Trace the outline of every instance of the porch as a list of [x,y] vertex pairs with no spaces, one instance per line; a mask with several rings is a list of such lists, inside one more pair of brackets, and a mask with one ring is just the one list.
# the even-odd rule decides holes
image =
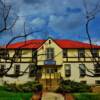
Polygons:
[[43,85],[43,89],[46,91],[52,91],[58,88],[60,82],[61,76],[62,75],[58,72],[53,72],[55,73],[42,73],[42,76],[40,80],[38,81]]

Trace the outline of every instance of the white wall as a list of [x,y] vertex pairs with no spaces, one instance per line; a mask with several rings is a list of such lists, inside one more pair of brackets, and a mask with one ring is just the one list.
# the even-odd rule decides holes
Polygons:
[[[5,77],[0,78],[0,83],[2,86],[2,83],[6,81],[8,83],[12,83],[21,84],[25,83],[29,81],[34,81],[34,77],[29,77],[29,68],[27,71],[28,73],[26,73],[22,76],[16,77],[12,77],[14,78],[3,76]],[[9,70],[8,74],[13,74],[14,72],[14,65],[19,64],[20,64],[20,71],[22,71],[26,69],[29,64],[30,63],[14,63],[12,68]],[[5,63],[7,69],[8,67],[9,69],[10,64],[9,63]],[[3,62],[2,64],[4,64]]]

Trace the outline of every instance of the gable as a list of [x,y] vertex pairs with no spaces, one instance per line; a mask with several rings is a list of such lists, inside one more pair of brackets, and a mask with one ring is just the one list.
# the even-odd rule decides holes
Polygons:
[[61,48],[54,40],[50,39],[49,39],[45,41],[38,49],[51,47],[52,48],[60,48],[61,50]]

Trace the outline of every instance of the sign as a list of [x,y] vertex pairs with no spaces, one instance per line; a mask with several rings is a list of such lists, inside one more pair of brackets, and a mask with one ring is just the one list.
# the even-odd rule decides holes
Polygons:
[[56,65],[56,61],[52,60],[45,60],[44,63],[46,65]]

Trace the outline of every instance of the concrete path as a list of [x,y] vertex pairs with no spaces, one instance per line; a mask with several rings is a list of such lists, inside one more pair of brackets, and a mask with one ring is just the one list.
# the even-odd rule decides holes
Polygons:
[[64,100],[64,98],[61,94],[57,94],[52,92],[44,92],[42,96],[42,100]]

